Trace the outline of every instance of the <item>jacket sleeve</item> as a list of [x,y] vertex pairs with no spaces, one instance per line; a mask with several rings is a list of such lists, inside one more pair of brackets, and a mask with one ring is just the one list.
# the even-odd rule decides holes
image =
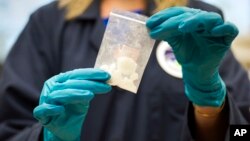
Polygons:
[[220,74],[226,85],[228,93],[227,95],[229,110],[229,116],[230,124],[250,124],[250,83],[248,75],[246,71],[245,71],[234,57],[231,51],[226,55],[226,56],[221,65],[220,70]]
[[40,11],[36,12],[31,16],[29,21],[25,28],[14,45],[8,56],[4,65],[2,75],[0,81],[0,141],[34,141],[39,140],[39,136],[41,133],[42,128],[40,124],[33,118],[33,110],[38,104],[41,89],[44,81],[54,74],[55,70],[54,69],[57,64],[56,61],[55,56],[52,55],[52,42],[53,38],[52,38],[49,30],[46,24],[48,19],[44,18],[43,12]]

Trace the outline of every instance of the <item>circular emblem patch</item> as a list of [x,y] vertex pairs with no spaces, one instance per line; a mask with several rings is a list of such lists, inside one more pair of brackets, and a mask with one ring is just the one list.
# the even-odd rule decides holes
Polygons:
[[177,61],[172,49],[168,43],[164,41],[163,41],[161,42],[160,42],[156,50],[156,54],[157,60],[159,64],[164,71],[170,75],[175,77],[178,78],[182,78],[182,70],[181,66]]

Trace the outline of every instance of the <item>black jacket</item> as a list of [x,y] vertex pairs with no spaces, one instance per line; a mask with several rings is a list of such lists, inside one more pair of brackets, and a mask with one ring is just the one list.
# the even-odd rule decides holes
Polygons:
[[[0,84],[0,141],[36,141],[41,140],[42,134],[42,126],[33,118],[32,111],[38,104],[40,94],[44,81],[56,74],[78,68],[88,68],[94,66],[95,61],[105,28],[102,19],[100,19],[98,8],[98,0],[95,0],[85,13],[73,20],[67,21],[63,18],[64,11],[57,8],[57,1],[41,8],[32,15],[27,25],[12,49],[5,63]],[[137,95],[132,94],[126,91],[114,87],[110,93],[96,96],[91,103],[88,114],[83,126],[82,141],[184,141],[188,141],[192,140],[190,129],[192,129],[192,123],[189,122],[191,104],[186,97],[184,93],[184,89],[182,80],[171,76],[161,69],[156,59],[155,51],[156,45],[147,66]],[[250,124],[250,84],[246,73],[235,59],[230,51],[226,56],[220,68],[220,73],[227,86],[228,91],[226,108],[229,109],[230,124]],[[221,13],[217,8],[199,1],[191,1],[188,7],[198,8],[209,11]],[[152,9],[151,4],[148,9]]]

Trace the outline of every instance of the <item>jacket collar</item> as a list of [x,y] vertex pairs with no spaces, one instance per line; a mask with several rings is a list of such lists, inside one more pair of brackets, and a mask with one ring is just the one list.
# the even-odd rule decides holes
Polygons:
[[[93,0],[93,1],[83,14],[82,14],[74,19],[79,20],[94,19],[99,18],[100,14],[100,0]],[[144,14],[148,16],[150,16],[152,13],[155,7],[155,5],[153,1],[154,0],[147,0],[146,3],[147,6]]]
[[93,46],[96,51],[98,51],[100,47],[102,40],[105,29],[105,25],[103,23],[102,19],[100,17],[100,0],[93,0],[93,1],[85,11],[79,16],[74,19],[76,21],[84,22],[86,21],[93,20],[94,22],[93,29],[91,33],[89,34],[90,40],[90,42]]
[[[95,19],[99,17],[100,15],[100,0],[93,0],[93,1],[84,13],[77,17],[75,18],[78,20],[91,19]],[[146,2],[147,6],[144,14],[148,16],[150,16],[155,8],[155,2],[154,4],[153,0],[147,0]],[[193,3],[192,0],[188,0],[187,6],[192,7]]]
[[[77,20],[81,20],[79,21],[86,20],[94,20],[95,22],[94,28],[92,33],[90,33],[90,42],[94,45],[94,49],[98,51],[100,47],[102,40],[105,29],[105,25],[103,23],[102,19],[100,17],[100,0],[93,0],[93,1],[83,14],[82,14],[74,19]],[[152,10],[153,8],[154,10],[154,5],[152,0],[147,0],[147,6],[145,14],[149,16]]]
[[85,12],[80,15],[81,16],[76,17],[76,20],[80,20],[91,19],[95,19],[99,17],[100,15],[100,0],[93,0],[93,1],[86,10],[87,11],[83,11]]
[[[92,44],[93,44],[95,49],[98,51],[102,41],[103,36],[105,29],[105,25],[103,23],[102,19],[100,17],[100,0],[93,0],[93,1],[84,13],[77,17],[76,16],[76,20],[94,20],[96,21],[95,24],[93,31],[90,35],[90,40]],[[147,0],[147,6],[144,14],[148,16],[150,16],[155,8],[155,4],[154,4],[153,0]],[[190,3],[187,4],[190,6]]]

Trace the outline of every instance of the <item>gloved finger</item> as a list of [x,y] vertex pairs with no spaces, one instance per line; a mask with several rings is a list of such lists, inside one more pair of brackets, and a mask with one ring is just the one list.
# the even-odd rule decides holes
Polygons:
[[211,30],[211,34],[216,37],[230,36],[234,38],[238,35],[239,32],[237,27],[233,24],[228,22],[226,22],[223,24],[215,27]]
[[185,19],[191,16],[193,14],[189,13],[185,13],[183,14],[182,14],[178,16],[173,17],[165,21],[159,25],[157,26],[152,29],[151,29],[150,33],[149,33],[152,38],[154,39],[163,40],[168,38],[171,37],[175,36],[179,34],[182,34],[178,29],[180,23]]
[[182,7],[173,7],[166,9],[159,12],[150,17],[146,22],[146,26],[150,29],[152,29],[161,24],[170,18],[177,16],[184,13],[188,11],[189,11],[191,10],[187,10],[190,8]]
[[63,105],[70,104],[81,104],[85,105],[89,104],[89,102],[93,99],[94,95],[91,91],[86,90],[72,89],[66,89],[62,90],[58,90],[51,93],[47,99],[47,103]]
[[205,31],[209,31],[215,27],[215,26],[223,24],[223,20],[221,16],[219,14],[212,12],[208,12],[202,11],[200,12],[199,12],[187,19],[183,20],[179,26],[179,30],[182,32],[188,33],[191,32],[196,32],[203,33]]
[[225,24],[218,26],[213,29],[212,28],[211,34],[215,37],[219,37],[224,39],[223,41],[225,42],[222,42],[228,46],[226,47],[231,47],[231,44],[234,39],[238,34],[239,32],[237,28],[234,24],[227,22]]
[[52,78],[55,79],[56,82],[64,82],[70,79],[85,80],[85,79],[90,80],[107,81],[110,77],[109,73],[105,72],[104,70],[91,68],[87,68],[83,69],[77,69],[63,73],[60,74],[55,76],[55,77]]
[[50,120],[52,116],[54,116],[62,114],[66,111],[65,110],[63,106],[54,105],[43,103],[45,104],[42,104],[38,106],[33,110],[33,114],[36,119],[44,125],[48,123]]
[[69,80],[63,83],[55,83],[51,88],[50,86],[50,91],[52,92],[57,90],[74,89],[84,90],[88,90],[94,93],[95,94],[107,93],[108,92],[111,90],[111,86],[108,84],[102,82],[89,80]]

